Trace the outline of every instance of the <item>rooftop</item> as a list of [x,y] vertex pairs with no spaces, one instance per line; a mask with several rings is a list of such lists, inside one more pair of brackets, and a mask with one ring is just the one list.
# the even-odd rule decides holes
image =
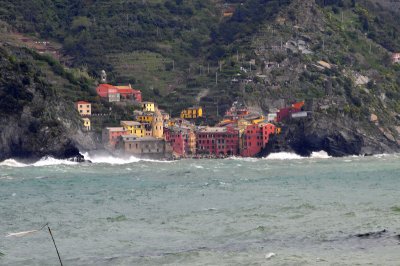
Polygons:
[[120,121],[121,125],[132,126],[136,126],[141,125],[141,123],[136,121],[121,121],[121,123]]
[[148,136],[142,137],[138,137],[134,135],[123,135],[121,136],[124,142],[125,141],[132,141],[136,142],[145,141],[159,141],[161,140],[154,137]]
[[122,127],[106,127],[106,130],[114,132],[119,131],[124,131],[126,130]]
[[84,101],[80,101],[76,102],[76,104],[90,104],[90,102]]

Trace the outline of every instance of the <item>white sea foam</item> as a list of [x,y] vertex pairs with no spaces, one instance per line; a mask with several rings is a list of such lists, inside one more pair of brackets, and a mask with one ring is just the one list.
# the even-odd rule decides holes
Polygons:
[[85,153],[83,153],[85,159],[91,161],[92,163],[99,164],[103,164],[120,165],[134,163],[145,161],[148,162],[173,162],[171,161],[165,161],[148,159],[136,158],[138,157],[131,156],[127,158],[114,157],[114,156],[102,154],[100,155]]
[[13,159],[8,159],[2,162],[0,162],[0,166],[17,167],[22,167],[33,166],[40,167],[44,166],[61,165],[74,165],[78,163],[67,160],[63,160],[57,159],[50,157],[45,157],[32,164],[27,164],[19,162]]
[[7,159],[7,160],[0,162],[0,166],[17,167],[25,167],[29,165],[25,164],[24,164],[13,159]]
[[278,153],[273,153],[267,156],[265,159],[274,160],[292,160],[303,159],[306,157],[303,157],[294,153],[284,152],[280,152]]
[[267,156],[265,159],[274,160],[290,160],[309,159],[328,159],[332,157],[330,156],[329,156],[327,152],[323,151],[318,151],[320,152],[312,152],[311,156],[309,157],[303,157],[297,154],[293,153],[285,152],[273,153]]
[[326,151],[321,151],[317,152],[312,152],[311,157],[311,158],[320,159],[327,159],[331,158]]
[[32,166],[37,166],[39,167],[44,166],[61,165],[74,165],[78,164],[77,162],[73,162],[68,160],[64,160],[56,159],[52,157],[45,157],[32,164]]

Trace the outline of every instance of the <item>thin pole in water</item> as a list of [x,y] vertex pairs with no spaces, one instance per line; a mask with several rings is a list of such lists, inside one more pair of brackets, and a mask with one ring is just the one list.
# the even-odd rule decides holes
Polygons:
[[52,240],[58,256],[60,263],[61,266],[63,266],[63,265],[58,249],[56,245],[55,240],[51,231],[50,227],[47,225],[49,233],[50,233]]

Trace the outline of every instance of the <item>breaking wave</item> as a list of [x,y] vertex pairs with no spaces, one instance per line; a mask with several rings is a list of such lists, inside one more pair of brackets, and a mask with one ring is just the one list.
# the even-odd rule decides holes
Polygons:
[[142,162],[163,162],[163,163],[167,162],[171,162],[173,161],[157,160],[139,158],[132,156],[125,158],[115,157],[110,155],[100,154],[95,154],[83,153],[85,159],[88,160],[93,163],[98,164],[103,164],[120,165],[133,163]]
[[318,152],[312,152],[311,156],[309,157],[303,157],[297,154],[293,153],[285,152],[273,153],[264,158],[270,160],[290,160],[309,159],[327,159],[332,158],[324,151],[320,151]]
[[74,165],[78,163],[67,160],[64,160],[56,159],[52,157],[45,157],[34,163],[30,164],[26,164],[18,161],[14,159],[8,159],[2,162],[0,162],[0,166],[15,167],[24,167],[33,166],[40,167],[44,166],[61,165]]

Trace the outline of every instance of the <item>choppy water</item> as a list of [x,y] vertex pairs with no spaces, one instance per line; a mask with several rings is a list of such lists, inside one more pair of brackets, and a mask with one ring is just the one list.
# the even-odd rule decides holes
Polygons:
[[[9,233],[37,229],[49,221],[65,265],[357,265],[400,265],[400,240],[396,235],[400,234],[400,156],[392,155],[364,158],[354,157],[334,159],[326,158],[278,160],[283,156],[276,156],[272,159],[183,160],[172,162],[139,161],[133,158],[129,161],[114,160],[113,164],[105,163],[110,158],[95,158],[95,164],[75,164],[49,159],[28,166],[9,160],[0,164],[0,265],[57,265],[58,261],[49,235],[44,231],[19,238],[5,236]],[[388,230],[379,237],[361,238],[355,234],[384,230]],[[271,252],[277,254],[267,260],[266,255]]]

